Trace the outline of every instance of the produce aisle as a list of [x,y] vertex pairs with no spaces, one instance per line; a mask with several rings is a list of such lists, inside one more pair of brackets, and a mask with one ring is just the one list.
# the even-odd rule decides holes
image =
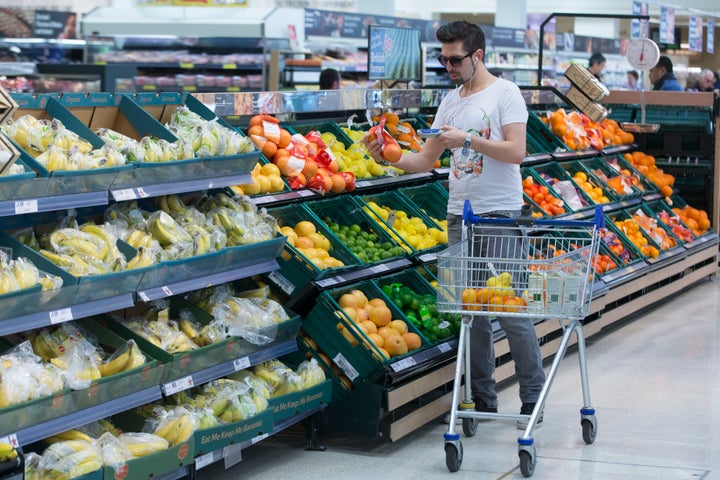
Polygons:
[[[581,400],[576,352],[571,351],[562,364],[547,403],[543,425],[535,434],[538,450],[538,464],[533,478],[540,480],[575,479],[622,479],[645,480],[657,479],[718,478],[720,474],[717,433],[720,426],[720,353],[716,346],[720,340],[720,281],[714,279],[675,293],[664,302],[619,324],[609,332],[592,339],[587,353],[591,393],[599,424],[597,441],[585,446],[580,434],[578,410]],[[451,474],[446,470],[442,436],[448,428],[439,418],[395,443],[330,436],[325,443],[326,452],[308,452],[300,431],[296,436],[280,435],[248,449],[241,462],[226,471],[220,464],[198,472],[199,480],[269,478],[287,479],[297,477],[354,480],[373,478],[421,478],[429,480],[465,479],[504,480],[523,478],[517,465],[516,429],[514,423],[496,421],[481,423],[474,438],[463,438],[466,456],[460,471]],[[505,383],[499,393],[500,411],[515,412],[519,407],[516,382]]]

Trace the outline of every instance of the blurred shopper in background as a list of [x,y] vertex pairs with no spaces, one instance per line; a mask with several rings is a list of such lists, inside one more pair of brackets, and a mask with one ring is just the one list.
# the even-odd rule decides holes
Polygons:
[[649,70],[649,76],[650,80],[653,85],[653,90],[668,91],[683,91],[683,89],[676,79],[673,70],[673,65],[671,59],[666,56],[660,56],[657,64]]
[[319,88],[322,90],[331,90],[340,88],[340,82],[341,78],[338,70],[331,68],[325,68],[321,73],[319,79]]
[[601,74],[605,67],[606,59],[603,54],[599,52],[594,52],[590,58],[589,61],[588,71],[594,75],[598,80],[602,81]]

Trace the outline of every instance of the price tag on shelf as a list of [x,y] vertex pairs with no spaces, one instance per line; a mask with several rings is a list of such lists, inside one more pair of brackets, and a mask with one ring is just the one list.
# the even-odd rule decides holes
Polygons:
[[449,351],[453,348],[452,347],[449,342],[445,342],[436,346],[441,353],[444,353]]
[[19,442],[18,442],[16,434],[10,434],[4,437],[0,437],[0,443],[9,444],[13,446],[14,448],[18,448],[19,446]]
[[223,69],[228,69],[233,70],[237,69],[237,64],[233,63],[225,63],[221,65]]
[[389,366],[396,372],[400,372],[416,365],[416,360],[412,357],[408,357],[393,363]]
[[205,467],[214,463],[214,452],[211,452],[198,457],[195,460],[195,466],[196,470],[201,469]]
[[330,278],[322,279],[316,282],[316,285],[321,288],[327,288],[331,286],[336,285],[337,281],[335,276]]
[[428,253],[424,254],[419,257],[421,261],[425,263],[429,263],[433,262],[437,260],[437,254],[438,253],[434,252],[432,253]]
[[15,202],[15,214],[19,214],[34,213],[38,212],[38,202],[36,198],[31,200],[21,200]]
[[142,187],[138,187],[137,190],[138,196],[141,198],[146,198],[150,196],[147,192],[146,193]]
[[56,324],[61,323],[73,320],[73,317],[71,308],[67,308],[63,309],[51,311],[50,310],[49,314],[50,324]]
[[367,187],[372,185],[372,182],[366,181],[358,181],[360,182],[356,182],[356,187],[359,188]]
[[167,286],[162,286],[161,289],[165,295],[169,297],[174,295],[170,288]]
[[276,271],[273,271],[268,274],[268,278],[280,287],[283,291],[289,295],[292,294],[296,287],[288,280],[283,275]]
[[358,377],[359,373],[352,365],[342,354],[343,353],[338,353],[333,359],[334,363],[343,370],[346,375],[351,381]]
[[389,270],[389,268],[387,264],[378,264],[378,265],[371,266],[369,270],[374,273],[379,273],[384,272]]
[[163,387],[164,394],[167,396],[192,388],[194,384],[192,376],[187,376],[164,384]]
[[137,292],[138,295],[142,301],[146,302],[150,300],[148,294],[144,291],[141,291]]
[[302,197],[313,196],[314,194],[314,192],[310,190],[298,190],[297,193],[298,196]]
[[136,192],[131,188],[125,189],[115,190],[111,191],[113,197],[115,201],[123,201],[132,200],[137,198]]
[[195,67],[194,63],[190,62],[181,62],[179,65],[180,68],[190,69],[194,69]]
[[269,436],[269,434],[265,433],[254,437],[250,440],[251,444],[254,444],[262,440],[263,440]]
[[240,358],[234,360],[233,363],[234,369],[236,372],[250,367],[250,360],[248,356]]

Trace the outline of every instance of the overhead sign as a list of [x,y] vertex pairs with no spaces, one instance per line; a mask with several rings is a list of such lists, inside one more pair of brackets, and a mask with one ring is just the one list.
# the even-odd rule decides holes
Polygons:
[[674,8],[661,6],[659,41],[664,44],[675,44],[675,13]]
[[714,19],[708,19],[707,22],[706,36],[707,40],[706,45],[706,52],[712,54],[714,53],[714,34],[715,24]]
[[74,39],[78,38],[77,31],[77,14],[74,12],[45,10],[36,10],[34,15],[33,32],[33,36],[41,38],[64,39]]
[[690,51],[699,52],[703,52],[703,42],[704,38],[703,33],[703,21],[701,17],[697,16],[690,16],[688,19],[689,23],[689,27],[688,42]]
[[[648,20],[632,19],[631,22],[631,39],[641,38],[648,38]],[[640,1],[632,1],[632,15],[648,15],[649,11],[648,3]]]

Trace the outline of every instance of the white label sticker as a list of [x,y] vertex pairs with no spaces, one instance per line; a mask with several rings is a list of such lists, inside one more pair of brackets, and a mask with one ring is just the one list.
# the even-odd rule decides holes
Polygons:
[[195,459],[195,467],[196,469],[200,469],[205,467],[213,463],[214,461],[214,454],[215,453],[211,452],[210,453],[200,456]]
[[243,357],[233,361],[233,365],[236,372],[250,367],[250,361],[249,357]]
[[142,187],[138,187],[137,190],[138,196],[142,198],[145,198],[151,196],[147,193],[146,193]]
[[279,124],[273,122],[267,121],[263,121],[263,128],[266,138],[273,139],[272,141],[279,140],[281,132]]
[[322,288],[326,288],[328,287],[336,284],[336,278],[328,278],[326,279],[320,280],[316,282],[317,285]]
[[297,192],[298,196],[305,197],[314,195],[314,192],[310,190],[300,190],[298,191]]
[[362,188],[363,187],[367,187],[371,185],[372,185],[372,183],[368,181],[359,181],[361,182],[356,182],[356,187]]
[[49,312],[49,316],[51,324],[55,324],[73,320],[73,316],[72,313],[71,308],[64,308],[66,309],[57,310]]
[[412,357],[408,357],[398,361],[391,364],[391,368],[396,372],[399,372],[416,365],[416,360]]
[[140,292],[137,292],[141,300],[146,302],[149,301],[149,297],[146,292],[142,291],[138,291]]
[[187,376],[167,383],[163,385],[163,390],[166,395],[172,395],[179,392],[190,388],[194,386],[192,376]]
[[161,289],[166,295],[167,296],[173,296],[173,293],[169,287],[165,286],[164,285]]
[[23,200],[15,202],[15,214],[35,213],[38,212],[38,202],[36,198],[31,200]]
[[451,350],[452,348],[449,342],[445,342],[436,346],[441,353],[444,353]]
[[387,264],[377,264],[379,265],[372,266],[370,269],[371,272],[376,273],[384,272],[388,270],[389,270],[389,268]]
[[16,434],[11,434],[0,438],[0,443],[9,444],[13,446],[14,448],[18,448],[19,446],[19,442],[18,442]]
[[116,190],[112,191],[113,198],[117,201],[123,201],[132,200],[138,198],[134,190],[130,188],[131,189],[126,189]]
[[251,444],[254,444],[262,440],[263,440],[269,436],[269,434],[265,433],[252,438],[251,440]]
[[273,271],[268,274],[268,277],[282,289],[285,293],[290,294],[295,290],[295,286],[281,274],[276,271]]
[[433,262],[437,260],[437,253],[426,253],[428,254],[424,254],[420,257],[421,261],[425,263],[429,263]]
[[359,373],[342,354],[343,353],[338,353],[333,359],[334,363],[343,370],[346,375],[351,381],[358,377]]

